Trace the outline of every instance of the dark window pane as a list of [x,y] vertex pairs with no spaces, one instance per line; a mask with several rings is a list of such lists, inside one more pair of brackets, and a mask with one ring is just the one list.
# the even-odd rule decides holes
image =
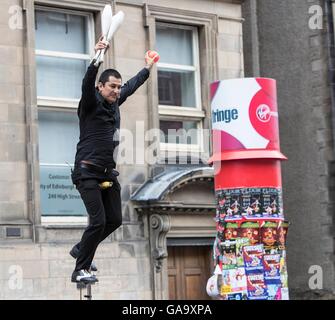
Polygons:
[[198,137],[197,122],[193,121],[174,121],[160,120],[160,130],[162,131],[161,138],[161,143],[182,144],[187,144],[189,145],[194,144],[194,145],[198,144]]
[[179,73],[174,72],[158,71],[158,80],[159,102],[160,105],[166,105],[181,106],[181,78]]
[[158,85],[159,105],[166,105],[186,107],[196,107],[195,96],[194,72],[171,71],[165,70],[158,70]]

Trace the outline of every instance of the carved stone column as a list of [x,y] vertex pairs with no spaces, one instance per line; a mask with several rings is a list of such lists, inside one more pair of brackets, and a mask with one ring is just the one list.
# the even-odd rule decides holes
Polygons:
[[167,233],[170,229],[170,220],[168,215],[164,214],[154,214],[150,216],[149,224],[150,226],[150,236],[151,256],[154,267],[153,274],[153,291],[155,300],[168,299],[168,285],[167,266],[166,259],[168,255],[167,253],[166,236]]

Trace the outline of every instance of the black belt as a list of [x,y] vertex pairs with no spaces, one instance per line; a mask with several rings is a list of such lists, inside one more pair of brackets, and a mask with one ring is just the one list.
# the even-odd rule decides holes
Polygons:
[[119,172],[113,168],[109,167],[104,167],[93,164],[88,163],[80,162],[80,168],[83,168],[87,169],[100,173],[104,174],[108,174],[110,173],[115,176],[118,176],[119,174]]

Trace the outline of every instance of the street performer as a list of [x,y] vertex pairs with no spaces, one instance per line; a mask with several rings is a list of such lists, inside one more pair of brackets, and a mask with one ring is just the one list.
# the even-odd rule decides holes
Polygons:
[[[149,77],[151,68],[157,60],[158,54],[153,55],[149,50],[145,56],[146,66],[122,86],[121,74],[116,69],[108,69],[102,72],[96,88],[95,82],[100,64],[96,67],[94,59],[89,66],[82,82],[82,93],[77,112],[79,118],[80,134],[75,160],[74,168],[72,172],[72,180],[79,192],[86,208],[89,217],[88,225],[83,234],[80,242],[71,249],[70,255],[76,259],[75,269],[72,274],[71,281],[76,282],[82,281],[91,282],[97,281],[96,277],[91,273],[93,268],[92,262],[98,245],[122,224],[120,185],[117,178],[116,163],[114,152],[119,143],[118,138],[118,132],[120,128],[120,113],[119,108]],[[109,48],[108,44],[101,37],[95,47],[95,51]]]

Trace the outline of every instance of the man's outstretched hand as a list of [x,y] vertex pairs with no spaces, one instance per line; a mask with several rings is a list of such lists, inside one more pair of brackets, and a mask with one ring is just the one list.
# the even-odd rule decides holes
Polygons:
[[157,51],[150,50],[146,52],[145,56],[146,68],[149,69],[155,64],[153,63],[157,63],[160,57]]
[[95,48],[95,52],[97,52],[99,50],[107,49],[109,47],[109,43],[108,42],[103,40],[103,36],[102,35],[99,39],[99,40],[96,44],[94,50]]

